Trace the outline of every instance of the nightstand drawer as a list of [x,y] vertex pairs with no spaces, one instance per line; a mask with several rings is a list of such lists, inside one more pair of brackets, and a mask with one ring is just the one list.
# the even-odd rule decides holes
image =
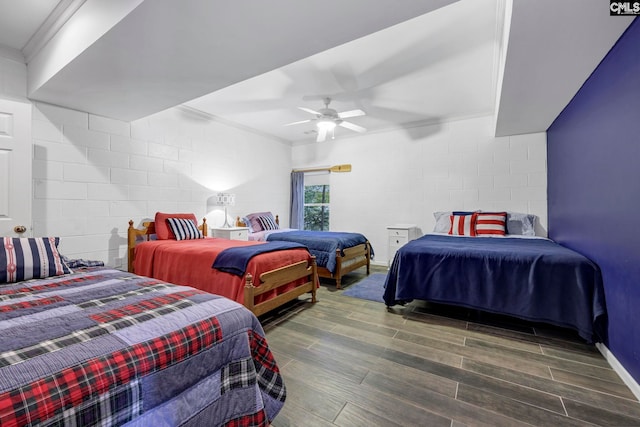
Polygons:
[[408,236],[389,236],[389,246],[401,246],[407,243],[408,243]]
[[230,240],[241,240],[248,241],[248,228],[236,227],[232,228],[211,228],[212,236],[218,238],[222,238]]
[[408,242],[409,234],[409,230],[405,229],[388,229],[388,234],[390,238],[393,237],[405,238],[405,244],[407,240]]
[[228,238],[232,240],[248,240],[248,234],[247,230],[240,230],[236,231],[230,231],[229,236]]

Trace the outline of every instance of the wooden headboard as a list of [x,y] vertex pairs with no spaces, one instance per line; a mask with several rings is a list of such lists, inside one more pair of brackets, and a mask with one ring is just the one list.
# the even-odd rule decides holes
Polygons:
[[[241,219],[240,215],[239,217],[238,215],[236,221],[236,226],[239,227],[248,227],[249,225],[244,223]],[[279,215],[275,215],[275,218],[276,224],[280,225],[279,224]]]
[[[146,221],[142,223],[143,228],[139,229],[133,227],[134,221],[130,219],[128,230],[128,248],[127,252],[128,260],[128,271],[133,273],[133,262],[135,253],[134,249],[139,237],[140,237],[142,241],[148,241],[152,235],[156,234],[154,221]],[[199,227],[205,238],[208,234],[208,228],[206,222],[206,218],[204,218],[202,223]]]

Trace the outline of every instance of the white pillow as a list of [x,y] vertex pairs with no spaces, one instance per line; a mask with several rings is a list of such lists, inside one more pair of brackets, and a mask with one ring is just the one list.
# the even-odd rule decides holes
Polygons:
[[523,213],[511,212],[507,212],[507,234],[529,236],[536,236],[535,229],[536,215]]
[[451,222],[450,217],[452,213],[451,211],[445,212],[440,211],[432,213],[436,219],[436,223],[433,232],[442,233],[448,233],[451,227]]

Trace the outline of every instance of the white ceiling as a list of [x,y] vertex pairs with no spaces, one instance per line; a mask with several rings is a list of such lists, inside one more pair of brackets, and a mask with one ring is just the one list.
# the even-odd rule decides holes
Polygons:
[[[212,0],[61,0],[0,0],[0,55],[22,57],[28,65],[28,96],[32,99],[124,120],[134,120],[176,105],[292,143],[314,142],[311,124],[283,125],[312,117],[296,107],[322,108],[322,97],[331,96],[335,110],[363,109],[368,115],[348,119],[372,132],[400,128],[419,138],[416,126],[496,113],[496,135],[545,131],[633,19],[628,17],[610,17],[601,0],[375,0],[305,2],[286,0],[263,2]],[[336,138],[357,135],[349,129],[338,128]],[[507,28],[509,37],[503,40],[503,28]]]

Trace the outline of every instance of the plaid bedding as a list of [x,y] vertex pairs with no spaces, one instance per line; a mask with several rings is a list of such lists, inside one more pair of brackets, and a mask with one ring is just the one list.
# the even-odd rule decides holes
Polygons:
[[112,269],[97,267],[64,276],[0,285],[0,426],[106,426],[117,425],[140,426],[268,426],[284,404],[286,393],[284,384],[259,322],[251,312],[231,300],[188,287],[174,285]]

